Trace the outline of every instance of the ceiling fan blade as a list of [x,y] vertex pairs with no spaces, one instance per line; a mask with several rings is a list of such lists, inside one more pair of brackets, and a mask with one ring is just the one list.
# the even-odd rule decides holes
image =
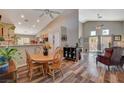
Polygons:
[[42,13],[39,17],[45,16],[44,15],[44,13]]
[[42,9],[33,9],[31,10],[38,11],[45,11]]
[[60,12],[56,11],[49,11],[52,13],[57,14],[62,14]]

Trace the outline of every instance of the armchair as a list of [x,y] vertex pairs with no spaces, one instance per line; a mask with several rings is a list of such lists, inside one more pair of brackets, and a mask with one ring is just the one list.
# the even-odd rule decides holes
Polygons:
[[118,66],[122,66],[123,65],[121,61],[122,53],[122,48],[118,47],[114,47],[112,48],[106,48],[105,50],[105,54],[103,55],[98,55],[96,58],[96,64],[98,64],[98,62],[102,63],[108,66],[108,71],[109,70],[111,69],[109,67],[115,65],[116,66],[120,65]]

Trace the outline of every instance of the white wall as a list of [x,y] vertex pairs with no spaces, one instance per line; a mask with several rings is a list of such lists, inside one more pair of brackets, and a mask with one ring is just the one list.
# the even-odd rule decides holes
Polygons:
[[67,12],[58,17],[49,24],[39,33],[38,34],[46,33],[50,34],[48,35],[49,37],[49,42],[52,43],[53,43],[53,35],[54,35],[56,39],[56,44],[55,44],[56,46],[54,47],[61,46],[61,35],[60,37],[61,31],[61,26],[63,26],[67,28],[67,44],[70,46],[75,46],[75,45],[78,40],[78,30],[79,32],[78,27],[78,10],[76,9],[72,9],[68,10],[68,12],[66,11]]
[[79,32],[80,44],[79,46],[81,47],[85,46],[83,44],[83,25],[80,21],[79,24]]
[[79,38],[82,37],[83,33],[82,35],[83,31],[83,26],[81,22],[79,22]]
[[122,46],[124,46],[124,21],[122,24]]
[[124,22],[122,22],[122,33],[124,36]]
[[79,27],[78,16],[78,10],[75,10],[75,11],[72,15],[68,14],[65,20],[66,20],[65,23],[65,24],[67,27],[67,44],[70,46],[75,46],[75,45],[78,41],[78,33],[79,29],[78,31]]

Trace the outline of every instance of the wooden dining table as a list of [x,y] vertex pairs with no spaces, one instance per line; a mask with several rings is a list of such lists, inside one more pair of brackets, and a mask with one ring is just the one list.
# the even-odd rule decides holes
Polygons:
[[45,74],[47,74],[49,69],[48,64],[48,63],[53,61],[53,55],[43,56],[45,55],[39,54],[31,54],[30,56],[32,61],[43,64],[43,66]]

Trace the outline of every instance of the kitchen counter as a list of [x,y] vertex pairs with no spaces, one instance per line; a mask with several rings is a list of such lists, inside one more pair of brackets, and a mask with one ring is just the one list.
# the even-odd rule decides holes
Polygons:
[[[19,47],[32,46],[42,46],[42,44],[27,44],[23,45],[9,45],[10,48],[11,47]],[[0,47],[7,47],[8,45],[0,45]]]

